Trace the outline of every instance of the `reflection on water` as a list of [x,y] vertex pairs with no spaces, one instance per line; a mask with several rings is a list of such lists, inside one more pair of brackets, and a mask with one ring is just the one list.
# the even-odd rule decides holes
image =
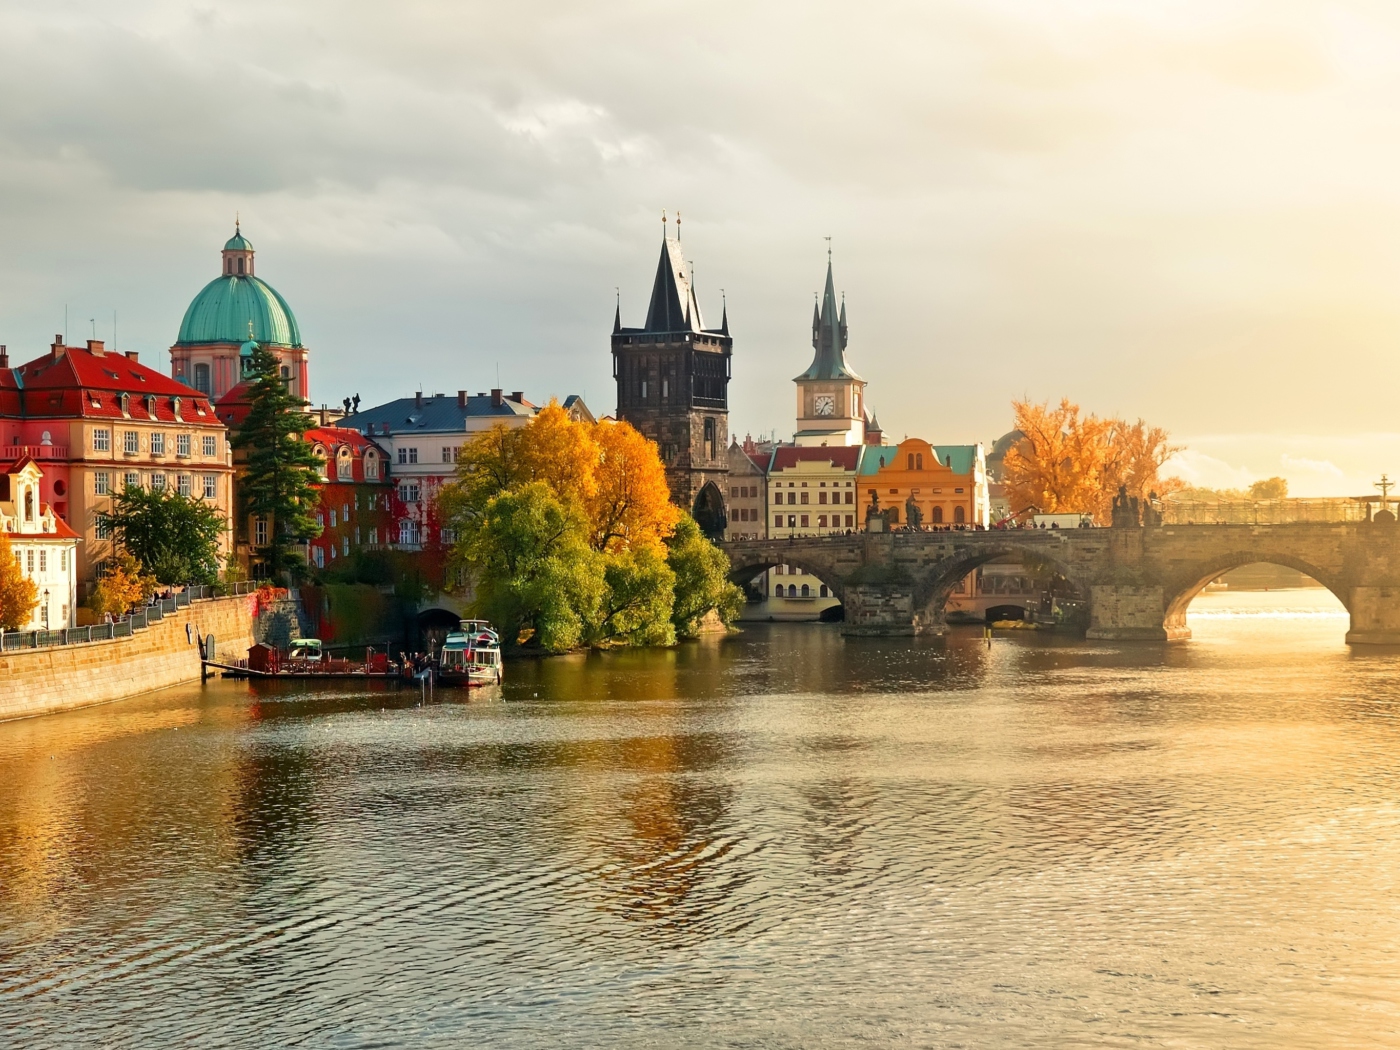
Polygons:
[[1400,1044],[1400,910],[1396,909],[1399,655],[1346,649],[1346,620],[1325,590],[1203,595],[1191,608],[1192,643],[1171,648],[1078,642],[1050,636],[849,641],[823,625],[774,625],[673,650],[513,663],[501,698],[323,691],[219,682],[56,717],[0,725],[0,1023],[18,1046],[605,1046],[1365,1046]]

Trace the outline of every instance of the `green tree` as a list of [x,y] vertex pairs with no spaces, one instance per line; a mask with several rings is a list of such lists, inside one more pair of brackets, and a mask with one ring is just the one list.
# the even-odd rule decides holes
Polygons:
[[606,556],[604,575],[606,586],[595,636],[597,640],[617,640],[636,645],[669,645],[675,642],[675,629],[671,619],[674,607],[676,576],[661,554],[649,545]]
[[712,609],[717,611],[723,624],[730,625],[737,619],[744,603],[743,592],[727,579],[730,566],[727,556],[705,537],[692,517],[683,514],[668,544],[667,561],[675,576],[674,604],[671,618],[679,637],[693,637],[698,634],[704,616]]
[[160,582],[167,584],[194,583],[213,583],[218,577],[220,538],[227,529],[226,519],[216,506],[168,489],[148,491],[136,486],[129,486],[114,498],[111,511],[98,516],[111,530],[119,545],[150,570]]
[[475,613],[494,622],[507,644],[527,642],[551,652],[568,651],[596,632],[605,589],[605,558],[588,547],[586,523],[575,509],[565,507],[543,482],[534,482],[494,496],[469,524],[469,533],[461,539],[461,555],[477,581]]
[[315,423],[303,410],[306,403],[292,394],[280,373],[277,357],[255,343],[251,363],[250,411],[232,439],[233,447],[246,453],[245,471],[239,483],[241,512],[265,518],[269,521],[268,545],[262,552],[274,574],[284,571],[293,560],[289,552],[294,544],[314,538],[321,530],[314,517],[319,502],[320,462],[303,436]]

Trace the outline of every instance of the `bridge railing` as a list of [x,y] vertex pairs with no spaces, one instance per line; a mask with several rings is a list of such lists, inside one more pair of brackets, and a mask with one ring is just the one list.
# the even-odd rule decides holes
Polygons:
[[1310,523],[1340,523],[1369,521],[1379,501],[1355,498],[1287,499],[1261,500],[1179,500],[1168,498],[1162,502],[1163,525],[1216,524],[1267,525]]

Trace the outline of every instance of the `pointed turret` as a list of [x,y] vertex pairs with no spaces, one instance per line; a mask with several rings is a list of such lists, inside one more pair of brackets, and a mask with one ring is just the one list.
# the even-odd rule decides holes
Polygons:
[[615,334],[621,331],[620,310],[620,293],[616,300],[615,311],[615,320],[613,332]]
[[722,321],[720,329],[720,333],[727,336],[729,333],[727,319],[727,299],[722,298]]
[[643,331],[650,333],[702,331],[704,326],[685,268],[678,241],[673,241],[663,233],[663,243],[646,320]]
[[832,264],[829,258],[825,287],[820,307],[814,306],[813,338],[814,360],[807,370],[796,380],[831,380],[860,379],[847,365],[844,356],[847,343],[847,331],[845,319],[844,300],[838,305],[835,291]]

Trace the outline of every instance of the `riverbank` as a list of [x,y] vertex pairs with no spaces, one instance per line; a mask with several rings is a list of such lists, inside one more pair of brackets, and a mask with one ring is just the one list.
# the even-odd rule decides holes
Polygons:
[[198,600],[129,637],[27,650],[11,650],[0,654],[0,721],[55,713],[129,698],[200,678],[201,666],[196,636],[214,635],[219,651],[243,655],[252,643],[257,607],[256,595]]

